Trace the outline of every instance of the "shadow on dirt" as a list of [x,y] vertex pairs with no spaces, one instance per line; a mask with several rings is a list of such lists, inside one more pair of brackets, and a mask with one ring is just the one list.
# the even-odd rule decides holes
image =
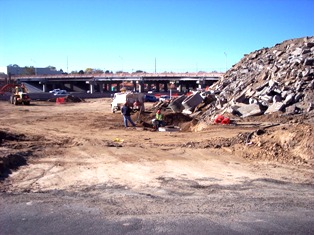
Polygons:
[[[3,180],[9,176],[12,172],[12,170],[16,170],[21,166],[26,165],[28,157],[32,155],[32,151],[26,151],[11,153],[4,153],[7,151],[3,150],[1,155],[0,156],[0,180]],[[14,134],[3,131],[0,131],[0,146],[3,147],[3,146],[7,148],[12,152],[12,149],[16,149],[16,147],[12,146],[4,146],[3,143],[6,142],[15,142],[13,143],[19,142],[25,140],[26,136],[23,134]]]
[[14,154],[10,154],[6,156],[1,158],[0,163],[0,181],[3,180],[9,176],[12,172],[12,170],[17,170],[19,167],[27,164],[27,158],[32,154],[29,152],[21,152]]

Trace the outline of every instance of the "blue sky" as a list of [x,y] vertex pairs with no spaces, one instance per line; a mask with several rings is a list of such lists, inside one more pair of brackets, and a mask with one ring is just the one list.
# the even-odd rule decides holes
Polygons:
[[271,47],[285,40],[314,35],[313,17],[314,7],[314,0],[131,0],[0,0],[0,66],[5,66],[11,64],[17,64],[22,67],[27,66],[44,67],[53,66],[66,72],[90,68],[114,71],[123,70],[129,72],[140,70],[155,72],[155,60],[157,72],[169,72],[224,71],[238,62],[246,54],[264,47]]

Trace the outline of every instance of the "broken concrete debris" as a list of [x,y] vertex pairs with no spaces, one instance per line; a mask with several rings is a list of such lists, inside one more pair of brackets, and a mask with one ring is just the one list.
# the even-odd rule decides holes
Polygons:
[[[246,55],[236,64],[231,69],[227,71],[222,79],[210,87],[211,90],[203,93],[197,92],[191,96],[178,98],[170,102],[170,106],[174,112],[181,112],[188,115],[198,112],[201,119],[207,116],[214,116],[218,114],[231,113],[242,117],[246,117],[281,112],[287,114],[297,114],[311,112],[314,108],[314,37],[304,37],[295,39],[287,40],[270,48],[263,48]],[[198,108],[202,102],[206,104],[201,113]]]
[[285,107],[285,106],[284,102],[277,102],[272,104],[267,108],[267,111],[266,109],[265,114],[268,114],[280,111],[283,111]]
[[258,103],[252,103],[254,104],[242,105],[237,109],[233,109],[237,112],[234,112],[234,114],[238,114],[243,117],[246,117],[259,115],[263,113],[263,111],[260,104]]
[[203,99],[200,94],[199,92],[198,92],[194,94],[190,96],[189,96],[182,101],[182,104],[186,110],[191,111],[198,105],[203,101]]
[[[236,103],[240,103],[247,108],[241,108],[239,112],[240,116],[245,117],[256,115],[267,114],[275,112],[284,112],[287,110],[292,113],[290,106],[298,103],[298,112],[307,112],[311,109],[306,109],[313,100],[305,100],[304,97],[313,92],[314,64],[314,37],[305,37],[296,39],[288,40],[271,48],[264,48],[253,52],[247,55],[243,58],[226,73],[221,81],[217,82],[212,88],[220,91],[219,97],[223,97],[228,101],[223,109]],[[243,73],[244,67],[247,72]],[[238,89],[236,88],[245,88],[246,89]],[[257,107],[265,107],[260,109]]]

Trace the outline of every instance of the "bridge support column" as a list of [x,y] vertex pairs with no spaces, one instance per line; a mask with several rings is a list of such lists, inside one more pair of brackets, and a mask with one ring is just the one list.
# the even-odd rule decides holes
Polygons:
[[93,94],[95,89],[94,84],[92,83],[90,83],[90,93]]
[[144,91],[144,84],[141,80],[138,84],[139,88],[139,93],[145,92]]
[[200,80],[196,83],[198,83],[198,88],[201,89],[205,88],[205,82],[201,80]]
[[156,82],[156,92],[160,92],[160,83],[158,82]]
[[112,84],[110,82],[108,85],[108,89],[110,92],[113,91],[112,88]]
[[117,82],[117,87],[116,88],[117,92],[120,92],[120,86],[121,82]]
[[107,83],[102,83],[102,87],[101,91],[103,94],[104,90],[105,92],[108,91],[107,87]]
[[167,92],[168,90],[168,83],[166,82],[164,82],[164,91]]
[[43,87],[43,92],[46,92],[47,88],[47,86],[44,82]]
[[148,82],[147,85],[147,90],[150,91],[151,91],[152,88],[151,84],[152,86],[151,82]]
[[104,93],[104,89],[105,83],[103,82],[102,81],[99,85],[99,89],[100,93]]
[[133,85],[133,92],[136,92],[137,88],[137,82],[136,81],[132,81]]
[[186,92],[189,92],[190,86],[189,88],[189,83],[186,83],[185,88],[186,86]]
[[180,82],[177,86],[178,91],[181,93],[183,89],[182,88],[182,84]]

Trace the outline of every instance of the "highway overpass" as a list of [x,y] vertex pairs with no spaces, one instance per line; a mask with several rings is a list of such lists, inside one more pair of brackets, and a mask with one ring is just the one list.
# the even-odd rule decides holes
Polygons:
[[211,85],[223,77],[223,73],[210,73],[201,72],[197,73],[121,73],[113,74],[109,73],[99,74],[73,74],[51,75],[14,76],[8,78],[16,82],[27,83],[35,87],[39,87],[44,92],[57,88],[65,89],[69,91],[89,91],[90,93],[112,91],[118,91],[125,86],[135,91],[144,92],[153,89],[157,91],[168,91],[168,89],[176,89],[181,92],[182,92],[192,89],[205,88]]

